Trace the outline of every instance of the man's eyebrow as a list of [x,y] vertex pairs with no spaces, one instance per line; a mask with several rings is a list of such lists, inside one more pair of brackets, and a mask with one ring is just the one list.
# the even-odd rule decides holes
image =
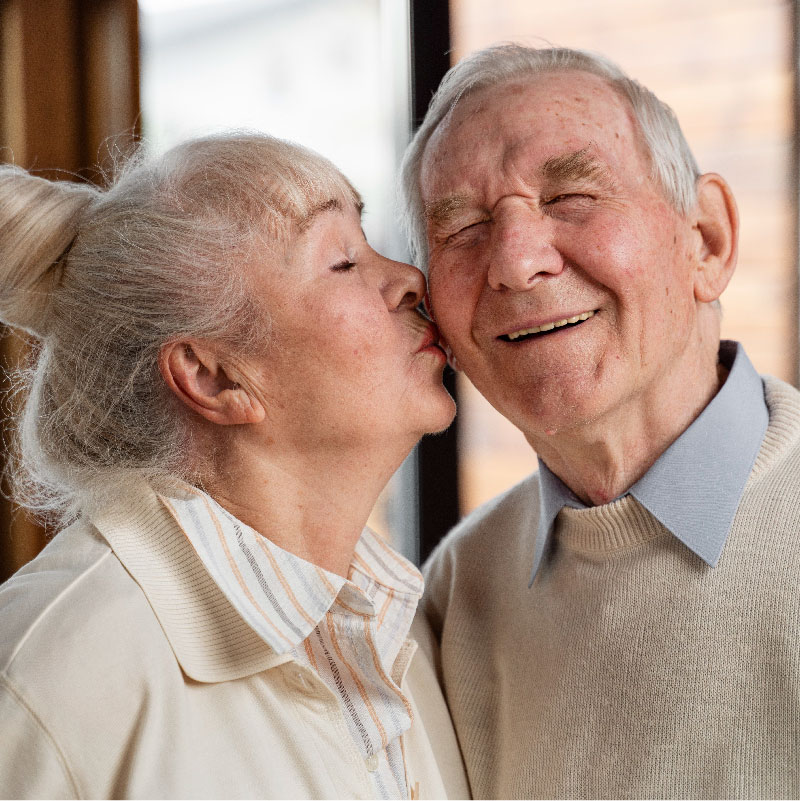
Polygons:
[[577,151],[552,157],[545,161],[540,170],[541,176],[545,182],[560,183],[564,182],[591,181],[599,184],[605,188],[612,188],[616,185],[611,172],[606,164],[596,158],[590,153],[588,148],[583,148]]
[[[552,157],[546,160],[539,170],[543,182],[560,183],[571,181],[592,181],[599,184],[601,188],[613,189],[616,185],[609,167],[590,153],[589,148],[586,147],[576,151]],[[465,209],[474,207],[474,200],[465,194],[454,194],[426,204],[424,208],[424,217],[431,224],[443,226],[455,218]]]
[[473,205],[473,201],[467,195],[451,195],[426,204],[424,210],[424,218],[435,225],[444,225],[458,215],[464,209]]

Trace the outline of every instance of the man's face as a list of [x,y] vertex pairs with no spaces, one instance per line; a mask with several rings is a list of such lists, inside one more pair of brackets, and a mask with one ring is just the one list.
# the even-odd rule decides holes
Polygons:
[[654,180],[629,105],[600,78],[582,72],[563,72],[479,92],[464,99],[434,133],[425,150],[420,185],[428,219],[429,289],[433,314],[460,367],[493,405],[532,438],[600,420],[609,413],[637,413],[681,376],[690,381],[700,338],[693,284],[699,233],[673,209]]

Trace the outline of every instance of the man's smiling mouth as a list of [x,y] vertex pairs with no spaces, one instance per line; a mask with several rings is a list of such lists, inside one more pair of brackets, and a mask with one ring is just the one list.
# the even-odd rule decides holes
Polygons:
[[515,342],[523,339],[527,339],[537,335],[546,334],[558,329],[577,326],[594,315],[596,311],[587,311],[582,314],[562,319],[554,322],[546,323],[540,326],[518,330],[507,334],[501,335],[499,339],[509,342]]

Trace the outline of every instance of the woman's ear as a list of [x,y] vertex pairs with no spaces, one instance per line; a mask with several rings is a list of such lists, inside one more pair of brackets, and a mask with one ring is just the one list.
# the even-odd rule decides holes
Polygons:
[[265,417],[265,409],[259,400],[246,388],[229,376],[225,367],[212,348],[194,341],[177,341],[164,344],[159,355],[159,368],[162,376],[171,390],[181,402],[210,422],[220,425],[235,425],[261,422]]
[[694,279],[694,294],[698,301],[710,303],[718,299],[726,287],[735,270],[738,252],[738,241],[739,221],[737,207],[729,186],[721,176],[713,173],[701,175],[697,182],[697,203],[693,212],[693,225],[697,235],[696,269]]

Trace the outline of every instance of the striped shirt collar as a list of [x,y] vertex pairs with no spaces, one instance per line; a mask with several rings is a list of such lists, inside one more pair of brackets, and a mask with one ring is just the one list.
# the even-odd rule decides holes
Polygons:
[[422,576],[414,566],[394,551],[369,529],[365,528],[356,546],[348,579],[325,570],[281,548],[237,519],[205,493],[186,484],[178,497],[159,497],[189,540],[213,581],[248,624],[277,654],[288,654],[310,635],[337,599],[356,613],[372,616],[378,612],[372,601],[376,583],[389,590],[395,598],[406,597],[416,605],[423,588]]
[[[762,381],[739,343],[724,340],[720,345],[719,360],[730,372],[723,386],[697,418],[659,458],[643,477],[621,496],[631,495],[680,541],[713,568],[718,563],[743,492],[768,425],[769,419]],[[539,479],[541,503],[531,583],[536,576],[551,535],[555,518],[564,506],[579,509],[588,508],[540,459]]]

